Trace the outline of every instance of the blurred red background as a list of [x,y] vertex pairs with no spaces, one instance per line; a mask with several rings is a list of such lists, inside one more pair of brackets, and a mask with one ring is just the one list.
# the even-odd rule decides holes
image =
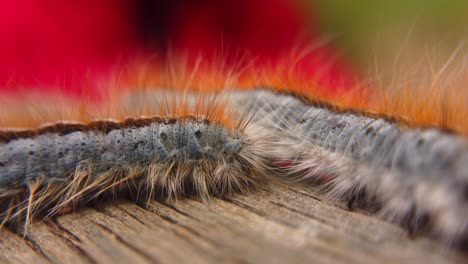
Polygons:
[[[0,9],[0,59],[0,92],[13,92],[24,89],[59,90],[71,95],[82,95],[85,83],[92,85],[86,87],[86,96],[92,96],[93,81],[106,78],[114,65],[128,61],[137,56],[150,56],[155,53],[164,62],[170,54],[187,53],[190,59],[202,55],[206,62],[215,64],[221,51],[225,64],[235,64],[240,52],[255,58],[255,67],[285,63],[285,58],[302,43],[314,43],[323,39],[314,19],[313,10],[304,7],[302,1],[286,0],[174,0],[87,0],[73,1],[51,0],[4,0]],[[353,78],[348,65],[329,44],[317,48],[302,57],[293,72],[302,78],[313,80],[328,90],[352,86]]]

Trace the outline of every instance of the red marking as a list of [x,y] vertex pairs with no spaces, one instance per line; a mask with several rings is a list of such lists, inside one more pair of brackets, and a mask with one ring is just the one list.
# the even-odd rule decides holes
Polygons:
[[64,207],[60,209],[54,213],[54,216],[61,216],[69,214],[75,210],[75,207],[70,205],[65,207]]

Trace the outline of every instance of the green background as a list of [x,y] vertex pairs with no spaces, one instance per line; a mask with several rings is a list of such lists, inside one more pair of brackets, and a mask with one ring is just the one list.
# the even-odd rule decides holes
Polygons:
[[370,56],[382,54],[390,50],[395,50],[402,47],[401,42],[409,36],[414,45],[435,45],[441,49],[452,50],[468,36],[468,0],[373,0],[362,0],[358,1],[346,0],[304,0],[311,6],[318,17],[320,28],[327,34],[333,36],[335,45],[341,48],[345,53],[364,64],[368,61]]

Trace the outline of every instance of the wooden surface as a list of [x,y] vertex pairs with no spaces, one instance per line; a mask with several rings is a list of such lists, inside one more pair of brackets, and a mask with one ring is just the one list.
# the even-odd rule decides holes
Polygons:
[[272,184],[248,196],[239,196],[229,200],[216,199],[205,203],[189,199],[167,204],[154,201],[147,205],[138,205],[125,201],[97,205],[81,209],[73,213],[44,222],[35,222],[32,231],[24,238],[4,229],[0,231],[0,263],[214,263],[397,263],[466,263],[467,256],[457,251],[441,248],[426,238],[409,239],[405,231],[398,227],[379,220],[362,212],[350,212],[341,204],[324,203],[319,195],[302,187],[289,187],[277,184]]

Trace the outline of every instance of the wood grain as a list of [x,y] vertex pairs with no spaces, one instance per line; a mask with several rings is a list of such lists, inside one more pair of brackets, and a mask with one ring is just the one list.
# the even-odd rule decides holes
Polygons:
[[0,263],[219,263],[410,263],[466,263],[467,256],[459,251],[444,248],[426,238],[409,239],[404,230],[365,213],[348,211],[341,202],[323,202],[324,198],[309,188],[272,183],[254,193],[225,200],[215,199],[205,202],[189,199],[168,203],[152,201],[147,204],[135,204],[124,200],[113,203],[103,203],[80,209],[73,213],[43,222],[35,221],[32,229],[24,238],[5,229],[0,231]]

